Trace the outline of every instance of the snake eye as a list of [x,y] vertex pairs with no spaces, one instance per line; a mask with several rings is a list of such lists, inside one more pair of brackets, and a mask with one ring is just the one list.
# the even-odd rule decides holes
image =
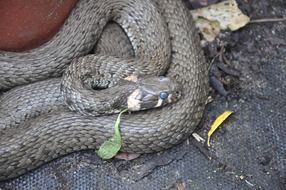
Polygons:
[[162,93],[161,91],[159,95],[162,100],[164,100],[168,98],[169,94],[168,92],[162,91]]

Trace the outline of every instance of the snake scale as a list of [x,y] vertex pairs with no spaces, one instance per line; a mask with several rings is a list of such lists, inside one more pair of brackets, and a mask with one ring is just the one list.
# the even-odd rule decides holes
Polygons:
[[[62,78],[56,78],[60,77],[71,61],[87,54],[91,51],[108,21],[115,21],[121,26],[129,38],[136,56],[146,62],[146,57],[149,58],[151,73],[145,72],[148,63],[136,70],[133,59],[115,58],[119,62],[98,68],[114,68],[114,74],[118,77],[124,77],[134,73],[160,75],[166,72],[166,76],[175,81],[182,86],[182,94],[179,101],[161,108],[137,112],[123,115],[121,126],[121,131],[123,140],[122,151],[133,153],[150,153],[169,148],[187,138],[198,124],[202,116],[208,91],[208,75],[207,66],[199,42],[198,36],[189,12],[180,0],[155,0],[151,1],[129,0],[80,0],[61,29],[51,40],[38,48],[25,52],[17,53],[0,51],[0,89],[5,90],[12,89],[7,92],[6,99],[13,101],[16,106],[3,102],[3,94],[0,110],[0,115],[11,116],[12,120],[1,119],[0,128],[0,180],[6,180],[22,174],[58,157],[75,151],[87,149],[95,149],[107,139],[113,135],[114,123],[117,115],[111,115],[95,117],[70,111],[62,104],[63,98],[60,92]],[[43,108],[47,113],[26,122],[21,126],[16,128],[27,116],[20,117],[16,120],[17,111],[13,111],[21,108],[20,100],[32,105],[25,108],[31,112],[30,117],[34,117],[33,105]],[[92,69],[91,62],[97,59],[102,60],[107,57],[103,55],[98,57],[89,56],[78,59],[83,69]],[[148,38],[148,46],[143,38]],[[134,24],[141,27],[131,28]],[[124,62],[131,65],[131,70]],[[150,9],[158,11],[150,13]],[[12,88],[20,85],[25,85],[20,87]],[[15,126],[10,128],[6,126]],[[163,62],[169,63],[164,65]]]

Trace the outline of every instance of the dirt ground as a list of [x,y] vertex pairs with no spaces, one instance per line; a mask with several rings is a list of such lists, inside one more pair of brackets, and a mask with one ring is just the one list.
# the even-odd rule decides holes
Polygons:
[[[262,22],[249,24],[235,32],[223,32],[217,40],[205,47],[205,53],[209,61],[213,63],[213,67],[215,78],[222,82],[229,95],[223,96],[214,90],[210,90],[211,101],[207,106],[205,116],[200,126],[196,132],[205,139],[210,125],[219,114],[226,110],[231,110],[235,112],[212,137],[210,149],[190,137],[186,142],[160,154],[145,155],[133,161],[102,161],[92,152],[76,153],[48,164],[16,180],[0,184],[0,189],[28,189],[32,187],[36,189],[228,189],[285,189],[286,185],[286,87],[286,22]],[[243,12],[249,16],[252,20],[270,18],[286,18],[286,0],[238,0],[239,5]],[[222,57],[216,56],[221,53]]]
[[[227,61],[221,66],[222,62],[219,58],[215,59],[213,63],[222,68],[227,67],[226,72],[221,71],[219,77],[224,83],[225,87],[229,93],[226,97],[219,95],[215,92],[211,93],[214,101],[208,105],[207,120],[211,121],[221,112],[227,109],[237,112],[233,119],[227,124],[225,128],[221,128],[213,145],[215,148],[211,150],[220,162],[224,163],[227,170],[236,171],[240,170],[244,177],[248,178],[251,189],[285,189],[285,157],[286,153],[285,146],[285,135],[285,107],[286,103],[285,99],[286,75],[286,21],[282,22],[265,22],[249,24],[237,31],[231,33],[227,32],[223,33],[217,41],[209,45],[206,49],[206,54],[211,62],[221,49],[223,43],[225,52],[223,54]],[[280,0],[267,0],[263,1],[255,0],[239,0],[238,3],[241,10],[251,18],[251,20],[273,18],[286,18],[286,1]],[[204,125],[201,131],[205,135],[207,129]],[[278,165],[281,160],[284,164]],[[210,126],[208,122],[204,124]]]

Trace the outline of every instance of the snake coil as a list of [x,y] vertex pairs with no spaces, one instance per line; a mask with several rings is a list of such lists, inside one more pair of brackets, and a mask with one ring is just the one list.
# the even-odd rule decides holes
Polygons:
[[[76,151],[86,149],[95,149],[113,134],[113,124],[116,119],[115,115],[95,117],[82,115],[68,110],[63,104],[63,99],[60,92],[61,82],[60,76],[72,60],[87,54],[98,40],[107,22],[112,20],[118,23],[124,30],[140,63],[133,59],[117,58],[117,64],[104,64],[96,67],[104,73],[104,69],[113,69],[114,73],[113,77],[122,77],[134,73],[144,74],[151,69],[152,74],[159,75],[167,71],[166,76],[183,86],[182,96],[179,101],[159,109],[154,109],[123,116],[121,130],[123,140],[122,151],[140,153],[149,153],[169,148],[187,138],[197,125],[202,117],[208,90],[208,77],[207,66],[199,43],[199,39],[189,12],[180,0],[155,0],[151,1],[131,0],[81,0],[74,9],[62,28],[51,41],[35,49],[23,53],[0,52],[0,89],[6,90],[19,85],[30,84],[12,89],[0,99],[0,131],[0,180],[5,180],[20,175],[60,156]],[[77,71],[81,66],[86,76],[92,64],[95,60],[110,62],[106,56],[80,58],[79,64],[70,66]],[[41,108],[46,113],[32,120],[27,121],[20,127],[7,128],[7,126],[16,126],[20,123],[24,122],[26,117],[35,117],[39,111],[35,111],[34,107]],[[135,67],[145,61],[144,66]],[[20,111],[24,111],[21,116],[17,116]],[[68,78],[66,83],[72,82]],[[30,115],[25,114],[28,110]],[[150,63],[146,64],[148,58]]]

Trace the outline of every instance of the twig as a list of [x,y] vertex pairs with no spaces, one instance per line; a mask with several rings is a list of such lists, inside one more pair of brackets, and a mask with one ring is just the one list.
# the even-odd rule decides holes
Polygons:
[[265,19],[255,19],[250,21],[249,23],[257,23],[272,22],[277,22],[286,21],[286,18],[267,18]]

